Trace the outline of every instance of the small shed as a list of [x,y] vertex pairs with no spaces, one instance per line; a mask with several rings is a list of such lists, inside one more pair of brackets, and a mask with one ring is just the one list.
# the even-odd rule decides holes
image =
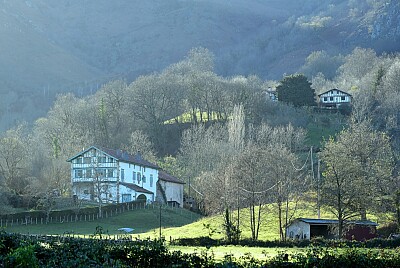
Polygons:
[[[326,219],[319,219],[301,218],[296,219],[287,226],[287,233],[289,238],[294,239],[301,239],[299,240],[309,239],[315,237],[323,237],[327,239],[332,239],[337,238],[338,234],[338,220]],[[356,240],[360,241],[375,238],[377,235],[376,228],[378,225],[377,223],[367,220],[361,221],[345,221],[345,238],[351,240]]]

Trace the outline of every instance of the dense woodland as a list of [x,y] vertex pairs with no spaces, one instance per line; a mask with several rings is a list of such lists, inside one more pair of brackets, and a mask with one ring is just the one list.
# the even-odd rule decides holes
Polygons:
[[[343,62],[343,57],[351,52],[356,46],[372,48],[379,54],[400,51],[400,2],[396,0],[267,0],[263,1],[257,0],[198,0],[194,1],[170,0],[137,1],[79,0],[37,0],[2,0],[0,4],[2,14],[0,21],[1,48],[0,61],[0,131],[6,130],[22,120],[30,122],[46,115],[56,98],[57,94],[72,92],[80,97],[94,94],[105,82],[121,78],[129,84],[141,75],[147,75],[152,72],[160,72],[168,66],[181,60],[191,48],[202,46],[215,53],[215,66],[214,73],[226,77],[241,75],[247,76],[256,75],[263,80],[268,79],[280,80],[283,73],[304,72],[308,78],[321,72],[329,79],[336,77],[336,70]],[[309,69],[308,65],[302,67],[307,56],[314,51],[318,51],[309,60],[321,65],[321,69]]]
[[[354,96],[351,114],[344,116],[340,113],[325,113],[313,108],[314,103],[297,105],[289,99],[276,102],[268,99],[264,92],[270,87],[284,88],[286,80],[299,75],[283,77],[282,81],[264,81],[256,76],[221,77],[214,72],[214,55],[204,48],[195,48],[190,51],[185,59],[166,68],[161,72],[141,76],[129,84],[122,80],[110,81],[95,93],[85,97],[78,97],[70,93],[59,95],[46,116],[35,121],[33,125],[22,122],[1,135],[0,144],[1,204],[3,213],[13,212],[16,207],[44,209],[55,195],[70,196],[70,166],[65,160],[92,144],[116,149],[120,148],[132,153],[140,152],[147,158],[187,183],[185,191],[202,203],[204,214],[224,213],[231,240],[240,234],[240,223],[236,219],[236,209],[246,207],[251,211],[252,239],[257,240],[261,213],[268,213],[265,204],[274,203],[278,208],[281,236],[284,240],[285,225],[291,219],[296,201],[309,198],[320,192],[320,204],[330,207],[341,222],[352,217],[365,217],[367,212],[384,210],[393,214],[393,221],[399,221],[400,215],[399,167],[400,147],[400,57],[396,55],[378,55],[371,49],[356,48],[351,54],[330,56],[323,51],[312,52],[301,69],[310,83],[306,84],[317,93],[334,87],[348,92]],[[344,128],[334,136],[315,141],[310,138],[310,125],[327,127],[338,124]],[[321,180],[317,179],[317,158],[321,161]],[[36,197],[35,202],[21,201],[26,197]]]

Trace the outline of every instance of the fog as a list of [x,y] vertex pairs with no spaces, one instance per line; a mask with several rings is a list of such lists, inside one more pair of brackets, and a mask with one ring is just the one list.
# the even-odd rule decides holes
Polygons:
[[[233,0],[199,0],[195,1],[175,0],[134,1],[118,0],[114,1],[102,0],[37,0],[33,1],[3,0],[0,4],[0,97],[0,128],[4,129],[18,122],[25,120],[29,122],[46,113],[58,93],[72,92],[79,96],[92,94],[105,82],[119,78],[126,79],[129,83],[139,76],[159,71],[171,64],[183,59],[192,47],[205,47],[215,55],[215,72],[222,76],[245,75],[256,75],[263,79],[281,79],[284,73],[290,74],[300,70],[309,54],[314,51],[325,50],[329,55],[346,54],[358,46],[374,48],[378,53],[397,51],[399,47],[397,26],[399,17],[399,4],[395,1],[344,0],[340,1],[251,0],[245,1]],[[379,23],[380,14],[389,11],[392,17],[388,23]]]

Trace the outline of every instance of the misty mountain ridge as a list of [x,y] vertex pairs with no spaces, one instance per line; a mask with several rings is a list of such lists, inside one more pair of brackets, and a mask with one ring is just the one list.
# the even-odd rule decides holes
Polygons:
[[122,78],[132,81],[138,76],[162,70],[167,66],[182,59],[191,48],[201,46],[209,49],[215,56],[215,70],[217,74],[226,76],[255,74],[264,79],[281,79],[283,73],[294,73],[300,69],[306,57],[313,51],[324,50],[331,55],[350,53],[356,46],[373,48],[378,52],[397,52],[400,48],[400,5],[398,1],[341,0],[322,1],[310,0],[304,1],[282,0],[217,1],[205,0],[157,0],[151,1],[61,0],[57,1],[45,0],[26,1],[20,0],[2,0],[0,4],[0,47],[2,52],[0,56],[0,92],[1,98],[0,120],[3,129],[20,120],[32,120],[45,113],[58,93],[71,91],[79,95],[91,94],[103,83],[115,78]]

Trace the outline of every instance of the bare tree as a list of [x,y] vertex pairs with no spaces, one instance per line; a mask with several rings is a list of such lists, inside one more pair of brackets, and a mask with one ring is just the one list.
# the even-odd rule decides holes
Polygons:
[[129,145],[127,145],[125,149],[133,155],[139,153],[146,159],[151,162],[155,162],[156,160],[156,156],[154,151],[154,147],[152,143],[146,134],[139,130],[135,130],[137,131],[132,132],[131,137],[130,135]]
[[353,122],[348,129],[344,130],[338,134],[336,140],[332,138],[325,143],[323,151],[321,153],[321,158],[325,165],[324,178],[324,182],[322,188],[322,201],[331,208],[332,212],[337,216],[339,223],[339,237],[343,235],[343,229],[345,220],[357,216],[361,216],[364,220],[366,216],[366,210],[372,203],[375,198],[379,198],[382,194],[381,190],[389,181],[392,174],[393,164],[392,154],[388,137],[383,133],[372,129],[368,122],[355,123]]
[[28,140],[26,135],[24,125],[20,125],[15,128],[8,130],[0,139],[0,151],[2,152],[0,155],[0,168],[1,176],[7,188],[13,192],[17,194],[22,194],[24,190],[28,183],[26,179],[28,155]]
[[250,209],[250,217],[249,219],[252,237],[254,241],[258,239],[259,231],[261,223],[261,214],[265,212],[268,191],[272,189],[274,186],[268,176],[269,174],[266,159],[267,157],[264,150],[252,146],[248,146],[244,151],[237,159],[237,162],[233,163],[233,169],[235,172],[233,179],[242,182],[240,187],[244,200],[244,205]]

